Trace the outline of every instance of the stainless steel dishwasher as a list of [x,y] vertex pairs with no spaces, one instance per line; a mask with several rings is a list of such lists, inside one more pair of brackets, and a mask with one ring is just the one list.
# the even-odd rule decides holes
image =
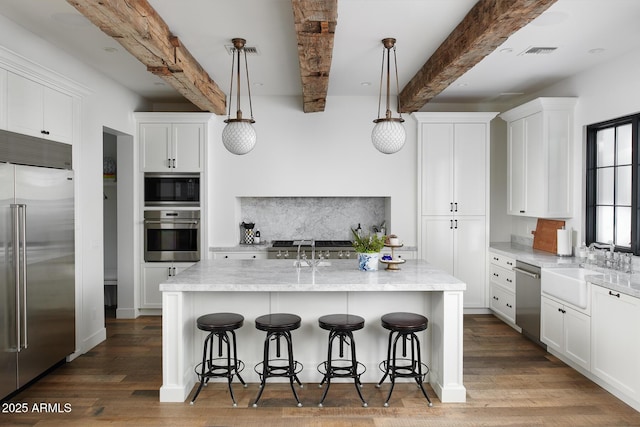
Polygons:
[[517,261],[514,270],[516,274],[516,323],[522,330],[523,334],[538,344],[544,346],[540,340],[540,324],[541,302],[541,271],[540,267]]

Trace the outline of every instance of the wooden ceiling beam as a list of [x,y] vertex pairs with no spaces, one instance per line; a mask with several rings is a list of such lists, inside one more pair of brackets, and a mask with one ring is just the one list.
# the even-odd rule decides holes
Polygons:
[[292,0],[292,6],[297,37],[298,52],[303,96],[303,109],[304,113],[324,111],[326,102],[334,41],[334,35],[337,22],[337,0]]
[[402,90],[400,96],[401,112],[408,113],[417,111],[432,99],[498,47],[510,36],[549,8],[557,0],[479,0],[459,24]]
[[220,115],[226,114],[226,95],[212,79],[181,42],[173,35],[165,22],[146,0],[66,0],[75,8],[108,35],[115,39],[130,53],[147,66],[148,71],[160,77],[200,109]]

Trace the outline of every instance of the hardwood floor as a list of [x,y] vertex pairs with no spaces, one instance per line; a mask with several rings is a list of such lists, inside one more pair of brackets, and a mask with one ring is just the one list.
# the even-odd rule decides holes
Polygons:
[[399,383],[394,391],[390,408],[382,407],[388,388],[388,383],[379,390],[372,384],[364,384],[363,392],[370,405],[363,409],[352,384],[333,383],[323,409],[316,406],[322,391],[316,384],[307,384],[299,393],[305,407],[296,408],[288,384],[269,383],[258,408],[249,407],[257,392],[257,384],[250,384],[247,389],[234,385],[238,408],[231,407],[226,383],[213,383],[204,389],[193,407],[187,403],[159,403],[158,390],[161,384],[161,317],[144,317],[134,320],[107,319],[108,339],[90,352],[56,369],[33,385],[2,405],[4,411],[11,404],[27,404],[26,413],[0,414],[0,426],[50,425],[83,426],[105,424],[147,426],[277,426],[304,427],[333,426],[371,427],[466,426],[640,426],[640,414],[520,335],[491,315],[465,315],[464,340],[464,382],[467,389],[467,402],[463,404],[442,404],[428,386],[434,405],[431,409],[415,385]]

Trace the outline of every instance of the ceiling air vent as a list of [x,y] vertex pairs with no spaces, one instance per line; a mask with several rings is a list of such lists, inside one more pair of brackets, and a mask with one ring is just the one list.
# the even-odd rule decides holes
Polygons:
[[532,54],[537,55],[544,55],[553,53],[557,48],[558,47],[529,47],[523,52],[519,55],[528,55]]
[[[244,50],[245,50],[247,55],[250,56],[256,56],[260,55],[258,48],[255,46],[249,46],[245,45]],[[234,49],[234,45],[225,45],[225,48],[230,55],[233,54]]]

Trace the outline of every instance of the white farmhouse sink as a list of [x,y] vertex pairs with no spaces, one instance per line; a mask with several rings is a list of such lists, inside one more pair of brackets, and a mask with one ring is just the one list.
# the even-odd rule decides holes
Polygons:
[[588,288],[585,280],[585,276],[590,275],[602,275],[602,273],[596,271],[583,268],[543,268],[541,275],[541,291],[544,293],[581,308],[586,308],[588,303]]

